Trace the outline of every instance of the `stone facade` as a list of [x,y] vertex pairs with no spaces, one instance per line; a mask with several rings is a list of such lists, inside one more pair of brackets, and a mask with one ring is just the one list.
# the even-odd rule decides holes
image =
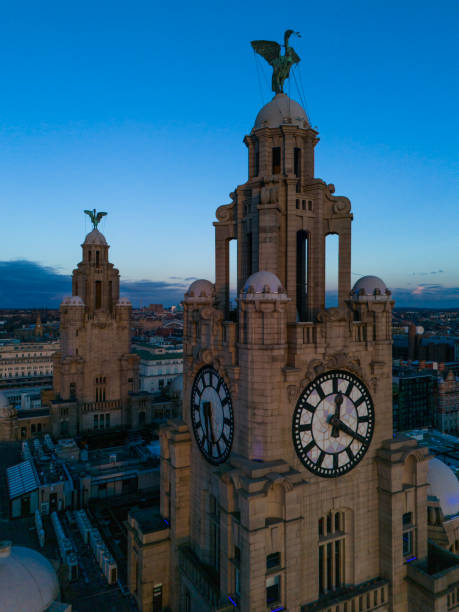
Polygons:
[[[184,296],[184,363],[183,416],[161,430],[161,514],[168,530],[131,521],[130,586],[134,593],[134,567],[142,567],[142,584],[161,586],[163,607],[186,612],[236,610],[251,612],[275,610],[322,612],[450,610],[448,592],[459,586],[457,569],[451,555],[435,564],[435,551],[427,551],[427,449],[419,448],[414,440],[392,438],[392,414],[391,297],[380,279],[365,276],[350,292],[351,207],[348,198],[334,195],[334,186],[314,177],[314,148],[318,140],[305,115],[291,117],[289,108],[300,108],[281,93],[259,113],[254,129],[245,139],[249,155],[249,179],[231,194],[232,202],[217,209],[216,236],[216,282],[195,281]],[[325,373],[354,377],[367,389],[374,408],[374,430],[365,455],[352,470],[328,479],[305,467],[295,449],[293,417],[305,389]],[[338,307],[325,309],[325,243],[327,234],[339,235]],[[237,240],[238,311],[230,311],[229,241]],[[351,436],[358,450],[354,434],[333,434],[331,413],[322,425],[326,438]],[[151,610],[151,595],[137,595],[141,610]],[[232,412],[222,408],[222,388],[229,390]],[[227,461],[219,461],[220,445],[232,448]],[[331,451],[320,455],[320,461],[336,463]],[[206,390],[198,379],[210,367]],[[442,580],[446,590],[436,589]],[[449,574],[439,578],[436,570]],[[169,559],[168,574],[163,565]]]

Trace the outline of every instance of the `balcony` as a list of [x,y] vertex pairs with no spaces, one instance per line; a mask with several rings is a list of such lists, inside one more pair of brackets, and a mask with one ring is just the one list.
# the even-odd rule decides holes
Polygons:
[[387,607],[389,600],[389,581],[381,579],[375,579],[355,586],[347,587],[326,595],[314,602],[302,606],[301,612],[369,612]]
[[121,408],[121,400],[105,400],[107,401],[91,402],[86,402],[82,403],[81,408],[81,412],[84,413],[102,411],[104,412],[118,410]]

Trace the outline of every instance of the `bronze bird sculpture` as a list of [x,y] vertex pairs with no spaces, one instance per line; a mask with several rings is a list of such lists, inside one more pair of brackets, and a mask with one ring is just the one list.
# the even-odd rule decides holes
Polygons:
[[93,209],[93,211],[88,210],[84,210],[84,213],[88,215],[90,218],[93,225],[93,229],[97,229],[97,227],[101,220],[104,215],[105,217],[108,213],[107,212],[103,212],[101,211],[97,213],[96,209]]
[[252,41],[251,44],[255,52],[259,54],[273,67],[272,84],[272,89],[276,94],[283,93],[283,85],[285,80],[289,77],[290,69],[294,64],[300,62],[300,58],[292,47],[289,46],[288,42],[291,35],[295,34],[300,37],[299,33],[289,29],[284,33],[284,43],[285,53],[281,56],[281,45],[274,41],[266,41],[262,40]]

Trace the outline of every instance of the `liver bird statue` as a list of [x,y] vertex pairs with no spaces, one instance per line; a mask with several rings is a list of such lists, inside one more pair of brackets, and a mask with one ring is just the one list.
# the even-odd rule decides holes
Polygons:
[[101,212],[97,212],[94,208],[93,211],[88,210],[84,210],[84,213],[88,215],[90,218],[93,225],[93,229],[97,229],[97,227],[101,220],[103,216],[105,216],[109,213],[100,211]]
[[290,69],[294,64],[300,62],[300,58],[295,51],[288,43],[290,36],[293,34],[300,37],[299,33],[289,29],[284,33],[284,43],[285,53],[281,56],[281,45],[274,41],[266,41],[262,40],[252,41],[251,44],[255,52],[259,54],[273,67],[272,84],[272,89],[276,94],[283,93],[283,85],[285,80],[289,77]]

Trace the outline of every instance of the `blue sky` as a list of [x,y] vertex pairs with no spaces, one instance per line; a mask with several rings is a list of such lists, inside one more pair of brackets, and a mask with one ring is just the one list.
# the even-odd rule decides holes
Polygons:
[[[132,289],[140,286],[143,301],[175,301],[190,277],[214,277],[213,226],[215,208],[229,201],[228,193],[246,179],[247,159],[242,137],[249,132],[260,106],[271,99],[269,68],[255,58],[249,40],[262,38],[280,41],[286,27],[300,31],[303,38],[291,40],[301,59],[298,76],[303,85],[307,110],[322,139],[316,149],[316,176],[335,184],[337,193],[350,197],[354,214],[352,263],[353,275],[379,274],[393,290],[399,305],[459,306],[459,162],[458,2],[454,1],[351,1],[343,2],[179,2],[17,2],[2,6],[0,25],[1,82],[0,113],[0,307],[25,301],[19,278],[27,285],[27,272],[49,284],[51,293],[36,292],[38,306],[57,302],[74,265],[80,260],[80,245],[90,225],[81,210],[92,207],[110,212],[100,226],[111,246],[111,258]],[[299,99],[294,82],[286,92]]]

